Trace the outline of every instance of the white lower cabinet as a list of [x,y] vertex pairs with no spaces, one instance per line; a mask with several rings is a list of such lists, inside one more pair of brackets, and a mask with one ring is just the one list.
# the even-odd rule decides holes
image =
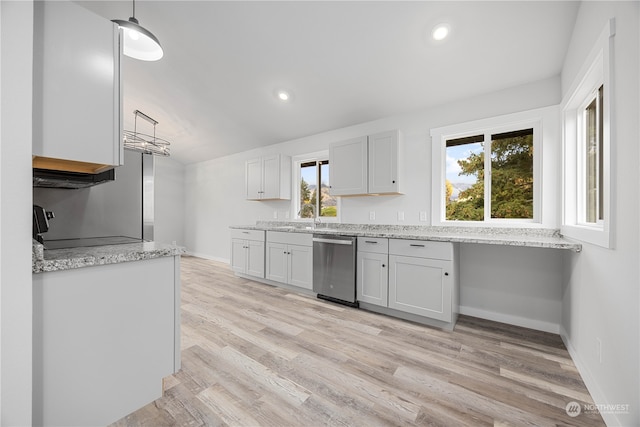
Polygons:
[[408,240],[392,239],[389,246],[389,294],[388,307],[401,311],[414,314],[449,323],[454,322],[457,315],[458,307],[457,263],[454,243],[450,243]]
[[388,267],[389,263],[388,248],[388,239],[380,238],[365,238],[359,237],[358,241],[357,264],[357,297],[358,301],[364,302],[384,307],[388,307]]
[[448,270],[452,262],[439,260],[390,255],[389,259],[390,265],[389,276],[389,307],[399,310],[447,322],[451,320],[452,277]]
[[299,287],[310,290],[312,289],[313,266],[312,243],[312,235],[308,234],[281,232],[267,232],[266,251],[266,273],[265,277],[270,280]]
[[231,267],[234,272],[258,277],[264,278],[265,274],[265,232],[256,230],[232,230],[231,263]]

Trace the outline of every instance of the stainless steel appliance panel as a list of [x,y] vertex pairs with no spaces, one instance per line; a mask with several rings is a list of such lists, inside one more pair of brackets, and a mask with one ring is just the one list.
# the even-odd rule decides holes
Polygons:
[[334,300],[356,306],[356,237],[333,235],[314,235],[313,240],[313,291],[317,293],[319,298]]

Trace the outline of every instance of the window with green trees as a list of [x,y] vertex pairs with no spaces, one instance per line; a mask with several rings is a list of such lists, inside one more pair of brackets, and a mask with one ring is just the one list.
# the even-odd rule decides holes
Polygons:
[[534,128],[498,133],[486,133],[446,140],[445,200],[446,220],[455,221],[484,221],[488,218],[495,219],[534,219]]
[[315,160],[300,163],[300,182],[299,207],[298,218],[337,217],[337,201],[336,197],[329,194],[329,185],[330,173],[328,160]]

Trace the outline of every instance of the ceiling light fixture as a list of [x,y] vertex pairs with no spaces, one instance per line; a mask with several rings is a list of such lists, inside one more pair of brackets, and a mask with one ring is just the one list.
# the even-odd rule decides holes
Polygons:
[[279,90],[277,93],[277,96],[279,100],[285,102],[289,101],[291,97],[289,92],[283,90]]
[[432,38],[437,41],[440,41],[444,39],[448,36],[450,29],[448,25],[446,24],[437,24],[439,25],[435,26],[432,32]]
[[139,25],[139,21],[135,17],[135,0],[133,0],[133,15],[128,21],[115,19],[111,21],[115,23],[124,30],[124,42],[123,53],[128,56],[137,59],[147,61],[155,61],[163,58],[163,50],[158,40],[150,31]]
[[[134,131],[124,130],[123,140],[125,148],[147,154],[162,156],[170,156],[170,142],[161,138],[156,137],[156,126],[159,122],[138,110],[134,110]],[[146,134],[138,132],[137,127],[137,118],[140,117],[153,125],[153,135]]]

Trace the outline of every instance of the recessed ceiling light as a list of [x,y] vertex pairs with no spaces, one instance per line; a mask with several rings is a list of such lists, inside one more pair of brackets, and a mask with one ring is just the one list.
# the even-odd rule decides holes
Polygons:
[[432,38],[437,41],[441,41],[447,37],[450,31],[449,25],[445,24],[439,24],[434,27],[434,28],[432,32]]
[[290,100],[291,96],[290,93],[284,90],[279,90],[277,93],[277,98],[281,101],[285,102]]

